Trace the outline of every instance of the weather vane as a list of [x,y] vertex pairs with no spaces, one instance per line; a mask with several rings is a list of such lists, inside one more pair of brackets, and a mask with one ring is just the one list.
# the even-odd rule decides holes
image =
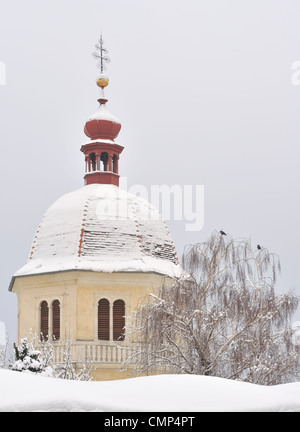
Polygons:
[[105,67],[105,63],[109,63],[110,61],[109,57],[107,56],[108,52],[109,51],[105,48],[104,47],[104,42],[101,33],[100,38],[95,46],[96,50],[97,51],[93,52],[93,57],[97,59],[98,61],[97,66],[100,70],[102,75],[102,73],[104,72]]

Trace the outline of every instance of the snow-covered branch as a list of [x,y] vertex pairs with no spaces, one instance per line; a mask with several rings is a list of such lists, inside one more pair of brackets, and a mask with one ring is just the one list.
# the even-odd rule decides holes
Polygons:
[[184,269],[191,277],[179,280],[168,286],[163,286],[160,291],[152,294],[140,307],[128,330],[132,338],[140,342],[135,346],[136,352],[128,357],[127,364],[136,374],[152,372],[203,374],[230,378],[268,385],[291,381],[299,375],[299,365],[300,355],[299,348],[291,343],[292,337],[290,320],[298,305],[298,299],[291,294],[275,295],[275,283],[280,267],[279,259],[276,254],[270,254],[267,249],[253,250],[250,241],[243,239],[233,239],[215,232],[207,242],[186,248],[183,259]]

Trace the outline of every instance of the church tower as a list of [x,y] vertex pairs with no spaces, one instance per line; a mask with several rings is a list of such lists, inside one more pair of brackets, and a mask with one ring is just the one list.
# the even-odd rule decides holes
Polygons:
[[101,71],[96,83],[100,89],[99,108],[85,123],[84,132],[90,140],[80,147],[85,159],[84,186],[59,198],[46,211],[36,232],[27,263],[13,275],[9,289],[18,295],[18,316],[17,337],[18,341],[32,332],[53,342],[56,362],[61,362],[66,341],[72,341],[72,361],[80,367],[80,362],[90,360],[95,366],[94,376],[96,380],[119,379],[128,375],[118,371],[128,351],[122,348],[130,346],[125,330],[126,320],[136,309],[139,302],[148,294],[154,292],[163,283],[170,281],[181,273],[174,245],[166,225],[157,210],[145,200],[119,188],[119,158],[124,148],[115,142],[121,128],[121,122],[108,111],[104,90],[109,81],[102,69],[107,58],[101,37],[96,47]]

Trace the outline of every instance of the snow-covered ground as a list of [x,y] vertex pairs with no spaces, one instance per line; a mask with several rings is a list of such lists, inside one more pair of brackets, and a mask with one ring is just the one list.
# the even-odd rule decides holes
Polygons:
[[0,411],[4,412],[11,411],[64,411],[69,412],[73,411],[136,412],[166,412],[235,411],[300,412],[300,382],[269,387],[234,381],[213,377],[189,375],[166,375],[136,378],[124,380],[100,382],[91,382],[69,381],[45,377],[28,373],[23,373],[0,369]]

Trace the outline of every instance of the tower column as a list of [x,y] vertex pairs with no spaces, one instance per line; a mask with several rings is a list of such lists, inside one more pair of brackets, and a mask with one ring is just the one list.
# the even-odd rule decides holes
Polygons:
[[110,152],[108,155],[108,171],[112,172],[113,171],[112,168],[112,158],[113,156]]
[[118,164],[119,157],[116,155],[114,155],[113,172],[117,174],[119,173]]

